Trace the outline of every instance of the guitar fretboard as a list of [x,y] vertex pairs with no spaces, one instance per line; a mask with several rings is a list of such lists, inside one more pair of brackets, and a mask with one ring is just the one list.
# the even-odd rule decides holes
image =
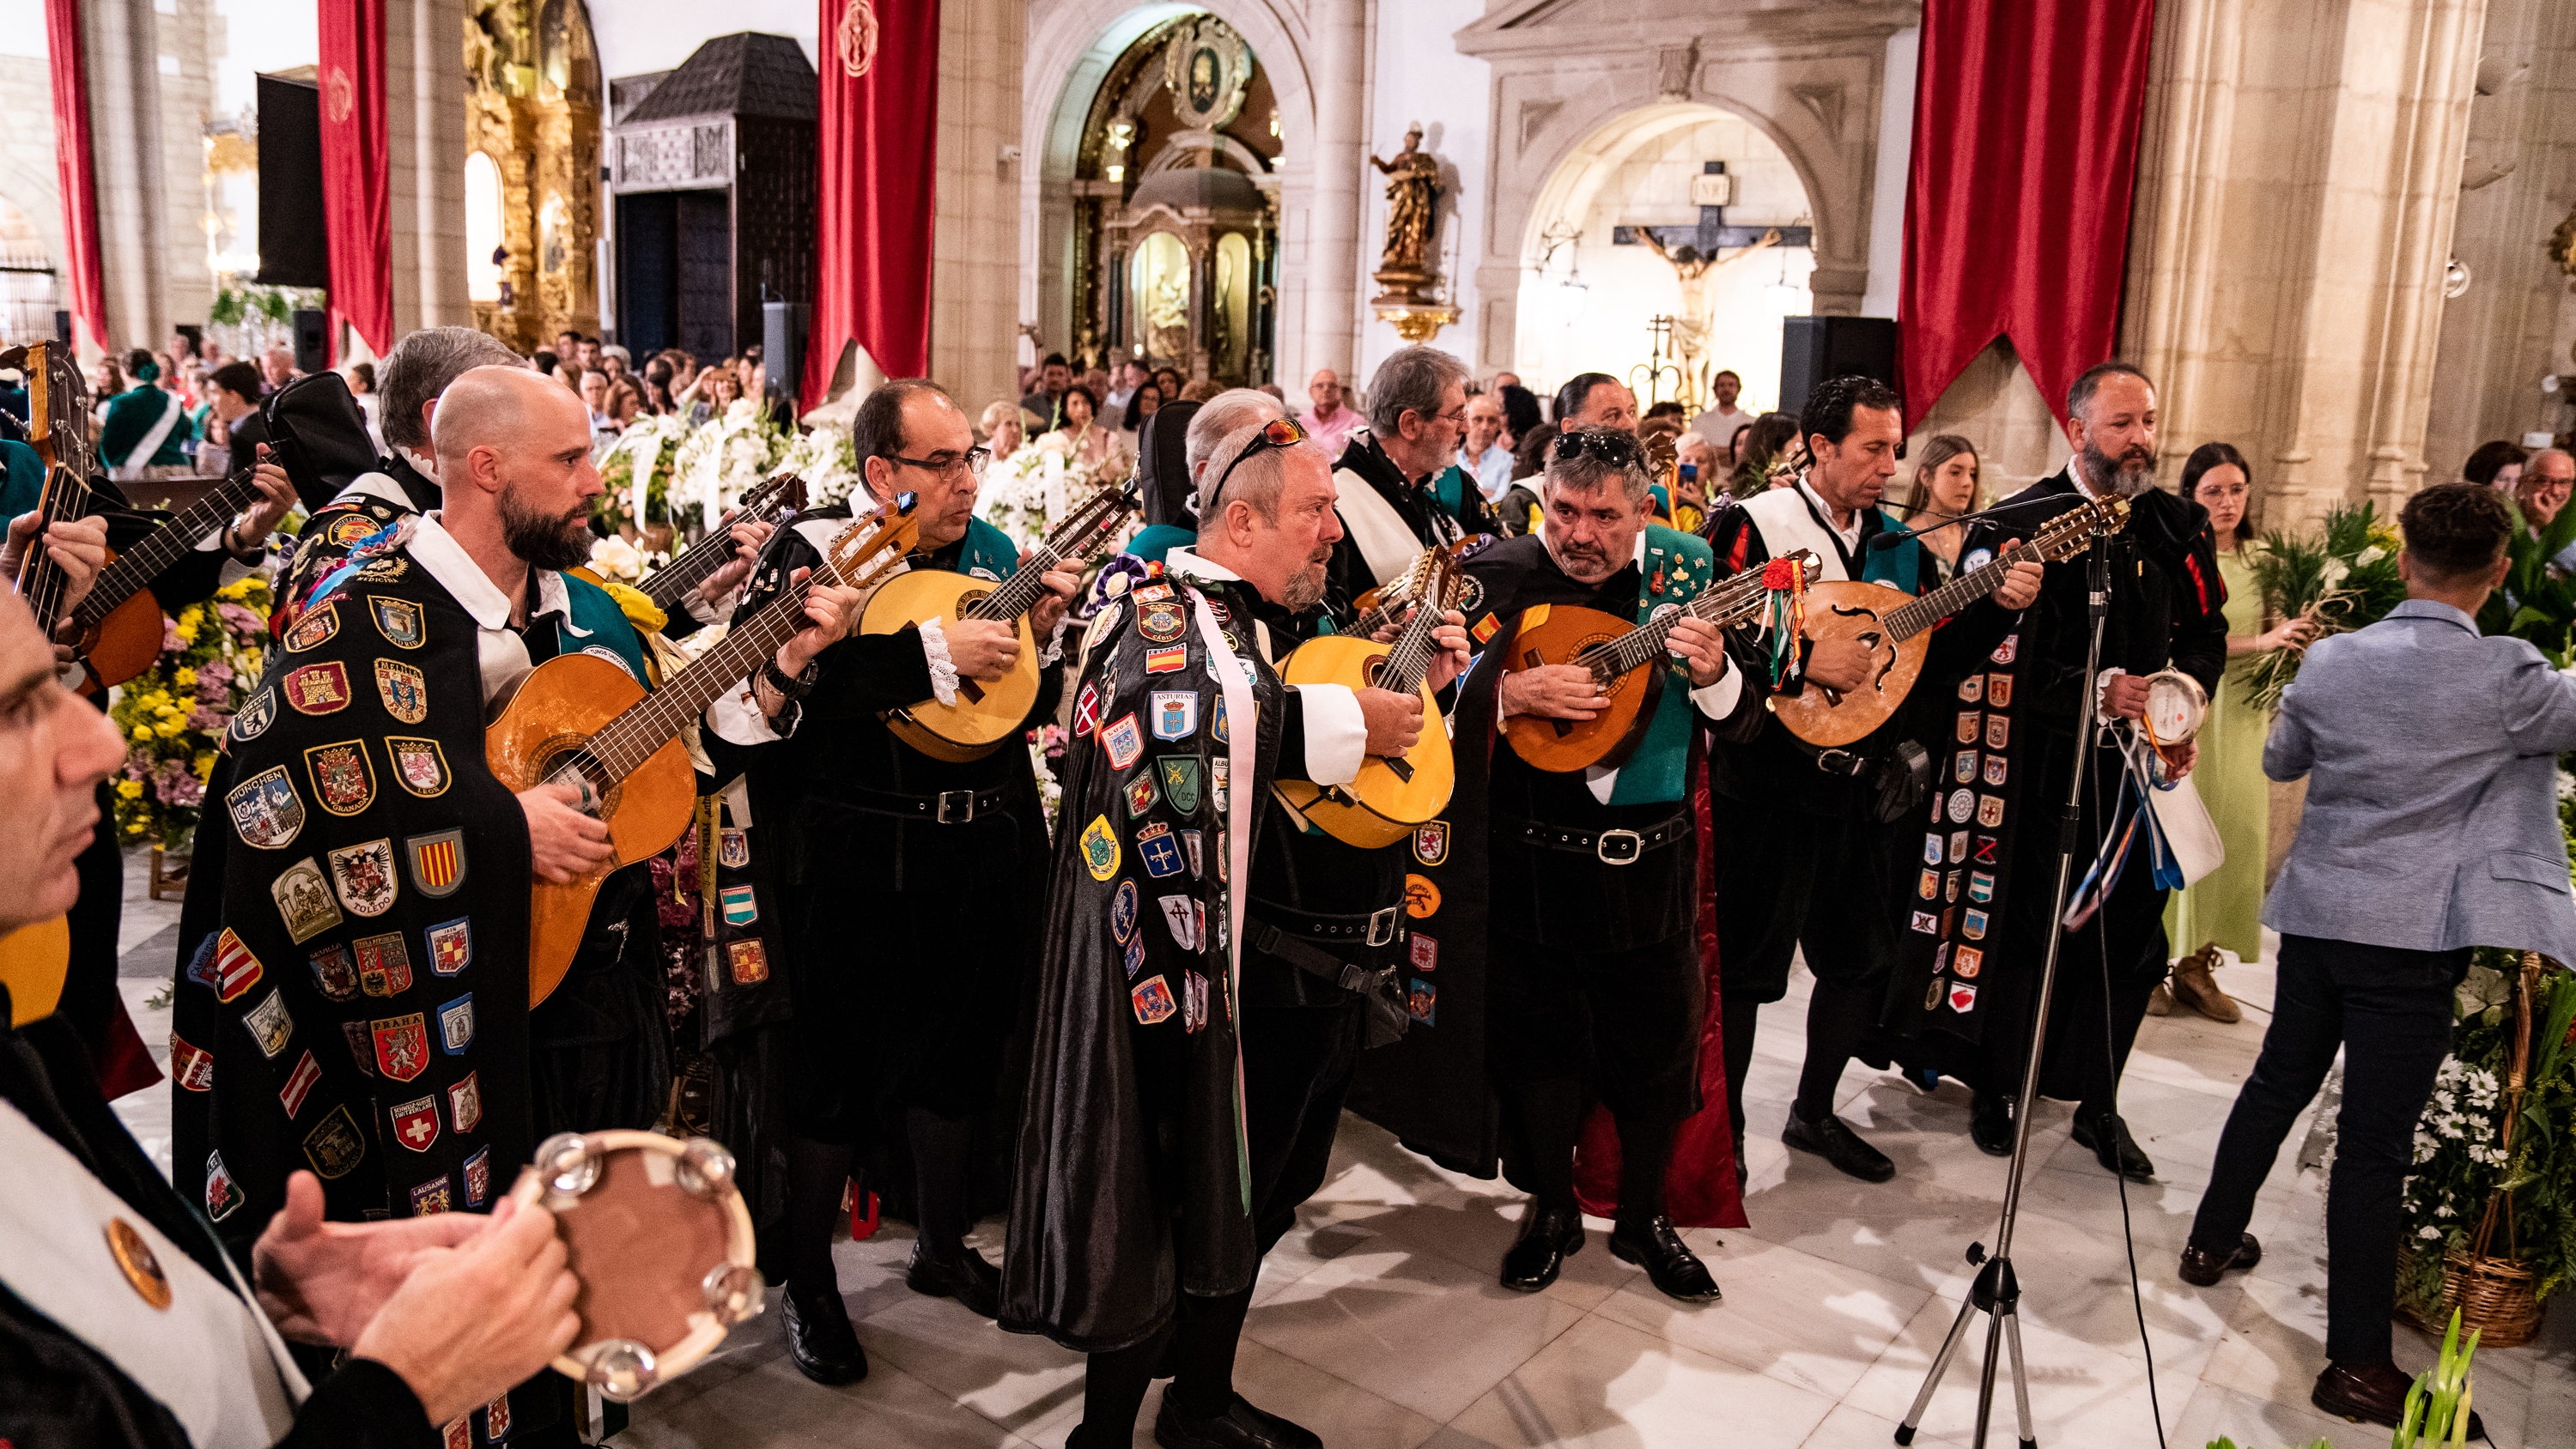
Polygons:
[[1590,669],[1605,682],[1619,677],[1651,661],[1667,649],[1670,632],[1682,617],[1695,617],[1724,628],[1745,622],[1759,613],[1767,601],[1767,592],[1762,586],[1763,566],[1758,566],[1723,581],[1696,597],[1688,604],[1582,653],[1569,663]]
[[1910,638],[1996,590],[2013,563],[2041,557],[2038,547],[2021,542],[1998,552],[1993,561],[1958,577],[1888,613],[1883,619],[1892,638],[1898,641]]
[[1041,575],[1068,558],[1081,558],[1108,540],[1118,524],[1132,508],[1133,482],[1112,486],[1095,493],[1027,552],[1012,575],[964,612],[966,618],[991,621],[1015,621],[1035,607],[1045,590]]
[[75,618],[85,630],[95,626],[258,497],[253,469],[245,468],[123,553],[102,572],[92,591],[75,610]]

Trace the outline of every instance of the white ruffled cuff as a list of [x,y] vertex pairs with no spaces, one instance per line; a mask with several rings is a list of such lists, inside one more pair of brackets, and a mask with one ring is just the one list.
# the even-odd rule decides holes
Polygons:
[[957,700],[958,674],[950,655],[943,632],[936,620],[924,620],[918,626],[930,673],[934,698],[943,706],[953,706]]
[[1064,639],[1071,620],[1069,614],[1060,617],[1053,628],[1041,657],[1041,666],[1054,667],[1062,661],[1064,649]]

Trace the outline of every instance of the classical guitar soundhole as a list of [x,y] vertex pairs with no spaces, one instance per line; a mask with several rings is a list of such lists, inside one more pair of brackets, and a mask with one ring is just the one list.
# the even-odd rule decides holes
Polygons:
[[541,783],[587,784],[592,802],[587,812],[604,820],[614,813],[622,786],[586,748],[587,740],[580,737],[563,737],[540,748],[535,778]]

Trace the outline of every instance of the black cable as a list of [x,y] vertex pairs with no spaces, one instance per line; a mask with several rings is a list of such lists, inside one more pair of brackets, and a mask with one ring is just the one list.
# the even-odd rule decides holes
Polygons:
[[[2093,916],[2101,974],[2105,1062],[2110,1100],[2105,1120],[2096,1130],[2115,1163],[2113,1174],[2123,1217],[2123,1236],[2132,1291],[2133,1308],[2146,1364],[2151,1410],[2159,1449],[2165,1449],[2166,1439],[2156,1381],[2152,1345],[2143,1313],[2143,1294],[2137,1266],[2133,1225],[2126,1190],[2126,1172],[2118,1168],[2120,1136],[2126,1129],[2118,1108],[2121,1073],[2115,1045],[2116,1027],[2108,949],[2111,897],[2129,860],[2124,855],[2115,871],[2103,877]],[[2081,747],[2093,751],[2090,784],[2094,821],[2108,824],[2101,810],[2101,762],[2096,743],[2084,740]],[[2152,832],[2151,806],[2142,794],[2136,828]],[[2123,751],[2121,780],[2126,789],[2126,755]],[[2149,865],[2153,866],[2153,844],[2151,835]]]

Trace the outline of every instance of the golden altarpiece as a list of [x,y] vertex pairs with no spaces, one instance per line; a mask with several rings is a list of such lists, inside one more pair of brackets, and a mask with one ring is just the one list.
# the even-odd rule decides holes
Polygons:
[[500,295],[472,302],[475,326],[526,353],[546,346],[562,330],[598,333],[599,162],[604,90],[589,12],[582,0],[467,0],[463,34],[468,152],[486,159],[498,174]]

